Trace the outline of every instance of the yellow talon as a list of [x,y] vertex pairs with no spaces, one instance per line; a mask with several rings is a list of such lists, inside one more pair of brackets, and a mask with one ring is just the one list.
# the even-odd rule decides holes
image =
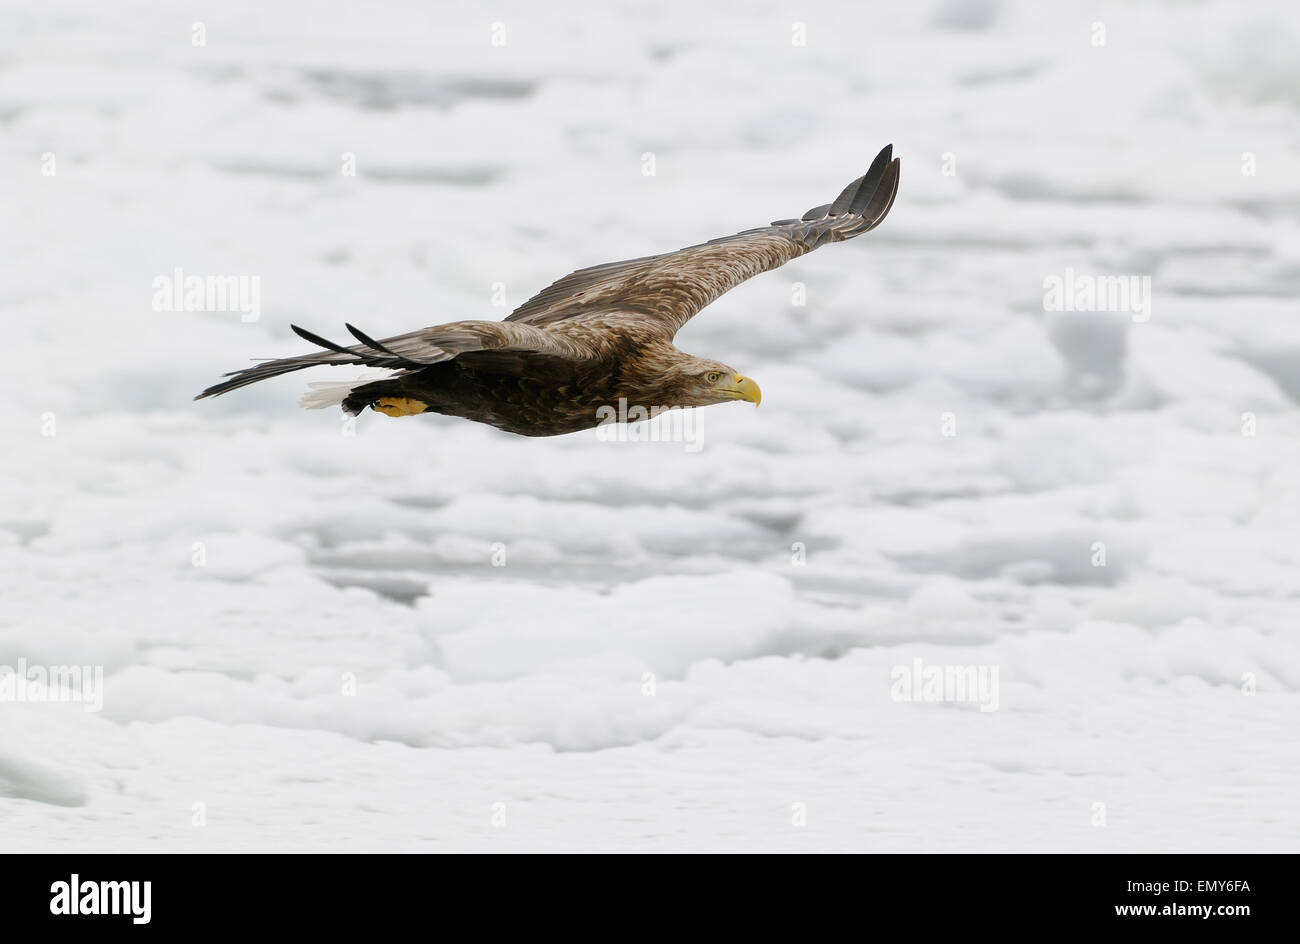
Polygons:
[[396,417],[419,414],[426,411],[427,406],[424,402],[410,398],[398,398],[388,397],[379,399],[373,406],[374,409],[391,417]]

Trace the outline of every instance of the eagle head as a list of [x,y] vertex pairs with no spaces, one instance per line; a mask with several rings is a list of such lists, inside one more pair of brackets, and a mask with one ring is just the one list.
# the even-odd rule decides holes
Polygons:
[[705,406],[735,400],[743,400],[758,405],[761,400],[761,390],[756,382],[727,365],[712,359],[689,357],[674,366],[672,389],[674,401],[672,405],[689,406]]

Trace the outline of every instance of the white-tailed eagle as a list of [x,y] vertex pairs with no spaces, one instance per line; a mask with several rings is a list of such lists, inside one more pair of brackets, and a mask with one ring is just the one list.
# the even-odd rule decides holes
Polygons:
[[203,391],[196,399],[217,395],[273,376],[317,365],[364,365],[395,370],[388,378],[344,384],[327,384],[303,397],[304,407],[340,406],[353,415],[368,407],[391,416],[438,413],[463,417],[521,435],[550,436],[595,427],[610,415],[609,407],[620,404],[642,407],[634,416],[653,415],[665,409],[708,405],[733,400],[760,402],[760,389],[754,381],[719,361],[687,355],[672,344],[675,335],[691,317],[736,285],[828,243],[849,239],[876,228],[888,214],[897,192],[900,165],[889,145],[879,153],[865,175],[849,184],[833,202],[811,209],[799,219],[788,219],[669,253],[595,266],[574,272],[549,286],[501,321],[459,321],[376,341],[350,325],[345,326],[358,344],[341,346],[294,325],[292,330],[324,351],[266,362],[226,375],[230,378]]

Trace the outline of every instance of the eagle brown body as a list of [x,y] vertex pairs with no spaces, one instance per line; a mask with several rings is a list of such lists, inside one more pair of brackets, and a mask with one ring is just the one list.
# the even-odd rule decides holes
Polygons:
[[739,283],[825,244],[851,238],[876,227],[890,211],[898,185],[899,163],[886,146],[863,177],[850,184],[835,201],[788,220],[663,255],[612,263],[574,272],[537,294],[503,321],[457,321],[378,341],[347,325],[358,344],[345,348],[294,325],[296,333],[324,349],[323,353],[273,360],[227,375],[231,378],[202,392],[196,399],[220,394],[257,381],[310,366],[358,364],[394,369],[393,377],[343,386],[340,395],[308,394],[304,406],[340,405],[353,415],[368,407],[392,416],[431,412],[462,417],[525,436],[551,436],[597,427],[610,412],[602,407],[639,406],[632,418],[666,410],[738,400],[759,403],[758,384],[722,363],[685,354],[672,344],[676,332],[697,312]]
[[545,436],[581,431],[598,425],[600,407],[620,402],[665,408],[684,405],[679,395],[663,382],[666,376],[657,366],[669,357],[662,342],[636,337],[634,332],[615,335],[600,357],[579,360],[534,353],[510,352],[473,352],[389,379],[356,386],[341,403],[344,409],[353,414],[384,399],[412,400],[425,405],[423,410],[462,417],[520,435]]

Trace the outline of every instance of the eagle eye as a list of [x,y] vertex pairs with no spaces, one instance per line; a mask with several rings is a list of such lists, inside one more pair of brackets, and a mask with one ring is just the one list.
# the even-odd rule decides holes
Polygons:
[[712,371],[707,373],[705,378],[707,383],[712,384],[716,383],[722,378],[722,373],[718,371]]

